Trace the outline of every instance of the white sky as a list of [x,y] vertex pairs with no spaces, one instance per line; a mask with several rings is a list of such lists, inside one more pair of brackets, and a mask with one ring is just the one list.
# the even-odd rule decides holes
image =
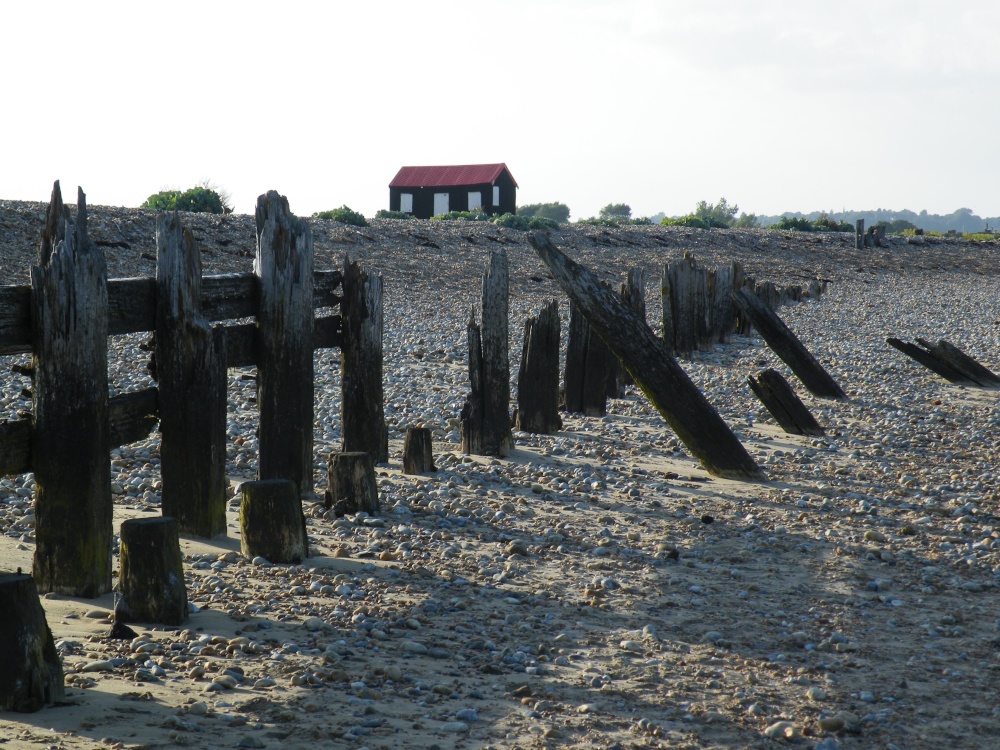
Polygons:
[[402,165],[506,162],[519,184],[518,203],[562,201],[577,219],[592,216],[606,203],[629,203],[635,215],[688,213],[699,200],[727,199],[749,213],[888,208],[947,213],[964,206],[983,216],[999,216],[1000,4],[993,0],[508,0],[480,3],[433,0],[329,2],[138,2],[1,2],[0,7],[0,199],[46,200],[56,178],[70,198],[80,184],[93,204],[136,206],[158,189],[190,187],[206,178],[231,193],[237,212],[252,212],[257,195],[273,188],[286,195],[298,216],[346,204],[368,216],[388,205],[388,183]]

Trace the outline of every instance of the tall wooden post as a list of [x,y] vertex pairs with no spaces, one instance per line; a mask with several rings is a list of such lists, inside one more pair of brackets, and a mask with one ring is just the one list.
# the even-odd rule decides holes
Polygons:
[[180,529],[201,537],[209,538],[226,534],[226,449],[227,387],[224,336],[221,326],[214,332],[200,313],[201,259],[190,232],[181,227],[178,214],[158,214],[156,223],[157,261],[156,377],[159,383],[161,445],[162,515],[177,519]]
[[287,199],[273,190],[258,198],[256,209],[257,250],[253,268],[259,279],[258,347],[258,402],[260,414],[258,472],[259,480],[284,479],[294,481],[301,496],[312,492],[314,375],[313,366],[313,242],[309,223],[291,216]]
[[[626,280],[621,287],[621,294],[626,303],[646,322],[645,277],[642,268],[633,268],[628,271]],[[625,367],[618,365],[618,383],[620,393],[626,386],[634,384],[634,380]]]
[[509,332],[508,299],[509,287],[507,258],[505,250],[491,251],[490,263],[482,281],[482,327],[477,325],[473,314],[467,329],[469,344],[469,366],[471,390],[461,413],[461,446],[464,454],[508,456],[513,449],[513,439],[510,422],[509,345]]
[[618,294],[601,284],[592,272],[571,260],[555,246],[545,233],[535,232],[529,235],[529,242],[549,268],[559,284],[586,316],[590,324],[631,373],[640,387],[677,435],[711,473],[721,476],[737,478],[762,478],[760,470],[729,428],[649,328]]
[[582,311],[571,300],[566,362],[564,375],[565,387],[565,407],[567,411],[592,416],[604,416],[607,411],[607,401],[609,394],[609,381],[613,376],[617,380],[614,355],[592,328]]
[[863,250],[865,245],[865,220],[862,218],[856,220],[855,230],[856,228],[856,250]]
[[526,319],[521,361],[519,367],[516,428],[523,431],[546,434],[557,432],[562,426],[559,410],[559,371],[560,325],[557,301],[551,300],[541,310],[538,315]]
[[92,598],[111,590],[112,497],[111,493],[107,345],[107,273],[103,253],[88,238],[86,201],[81,189],[78,194],[78,209],[75,223],[63,205],[58,182],[54,186],[39,251],[39,263],[31,268],[34,363],[32,462],[36,485],[36,544],[32,574],[40,591]]
[[383,279],[380,273],[371,273],[345,256],[341,309],[343,325],[342,364],[342,452],[367,452],[375,463],[386,463],[388,459],[388,432],[384,415],[383,364]]

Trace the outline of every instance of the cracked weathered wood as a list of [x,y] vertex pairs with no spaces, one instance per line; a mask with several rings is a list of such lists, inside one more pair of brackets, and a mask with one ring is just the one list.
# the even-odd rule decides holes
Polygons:
[[847,396],[839,386],[782,320],[748,287],[734,291],[733,299],[741,311],[758,331],[775,354],[788,365],[810,393],[817,397],[840,400],[847,400]]
[[115,621],[125,623],[157,623],[167,625],[180,625],[188,619],[188,603],[179,538],[179,522],[174,517],[130,518],[122,523],[120,529],[120,568],[119,581],[120,595],[115,604]]
[[260,556],[273,563],[299,563],[308,556],[308,540],[305,521],[298,486],[293,480],[272,479],[242,483],[241,488],[241,503],[239,517],[241,536],[241,554],[248,558]]
[[895,338],[888,338],[887,343],[952,383],[976,387],[992,389],[1000,388],[1000,377],[960,349],[942,338],[935,345],[921,338],[916,339],[918,346]]
[[38,711],[46,705],[64,701],[64,676],[61,662],[32,577],[19,572],[0,574],[0,642],[0,712],[12,711],[25,713]]
[[34,386],[33,397],[34,424],[31,461],[36,487],[36,545],[31,572],[40,591],[92,598],[111,590],[112,505],[110,469],[110,437],[107,346],[107,282],[104,255],[88,238],[86,201],[81,189],[78,194],[78,210],[75,223],[63,205],[59,185],[55,184],[39,249],[39,263],[31,267]]
[[551,300],[542,307],[537,315],[526,319],[518,380],[517,406],[515,423],[516,429],[527,432],[549,434],[557,432],[562,426],[559,410],[559,381],[560,323],[557,301]]
[[613,378],[617,381],[617,372],[615,356],[591,327],[586,317],[571,300],[566,362],[564,374],[565,390],[564,405],[567,411],[592,416],[604,416],[607,411],[607,400],[609,396],[609,381]]
[[543,232],[529,234],[529,241],[564,290],[585,315],[592,326],[631,373],[636,382],[684,444],[709,472],[718,476],[749,479],[762,479],[762,473],[740,442],[656,336],[635,312],[625,304],[618,294],[604,286],[592,272],[568,258]]
[[786,433],[802,435],[823,435],[824,431],[781,374],[771,368],[758,373],[757,377],[747,376],[748,384],[771,415]]
[[509,456],[513,448],[510,417],[508,282],[507,254],[505,250],[491,251],[489,265],[482,279],[482,326],[476,325],[474,310],[467,328],[469,351],[469,370],[471,391],[467,398],[461,414],[461,449],[463,453],[476,455]]
[[308,223],[291,215],[287,199],[272,190],[258,198],[256,209],[257,250],[253,269],[259,278],[258,343],[258,403],[260,416],[258,466],[258,479],[285,479],[294,481],[301,495],[312,493],[314,380],[313,361],[313,240]]
[[156,374],[159,386],[161,446],[162,514],[176,519],[182,531],[205,538],[226,534],[226,474],[227,366],[223,327],[213,329],[200,313],[201,257],[190,232],[182,228],[178,213],[158,214],[156,227],[158,303],[155,339]]
[[403,474],[415,475],[437,471],[433,458],[432,435],[431,430],[426,427],[408,427],[405,435],[403,451]]
[[370,454],[360,451],[351,452],[332,452],[328,461],[328,490],[325,495],[325,504],[327,508],[333,508],[337,517],[362,511],[372,515],[377,515],[380,508],[377,484],[373,460]]
[[382,276],[345,257],[343,280],[344,291],[341,306],[343,326],[341,378],[342,398],[342,450],[346,452],[362,451],[369,454],[375,463],[386,463],[388,459],[388,431],[384,414],[383,362],[383,280]]

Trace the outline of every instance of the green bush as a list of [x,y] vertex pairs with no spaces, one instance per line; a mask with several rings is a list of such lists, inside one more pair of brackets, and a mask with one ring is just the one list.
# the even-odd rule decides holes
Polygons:
[[461,220],[464,221],[489,221],[489,215],[481,211],[450,211],[450,212],[431,217],[431,221]]
[[681,217],[664,217],[660,222],[660,226],[677,226],[693,228],[706,229],[710,227],[707,222],[693,214],[689,214]]
[[783,216],[779,221],[771,226],[772,229],[807,232],[814,232],[819,231],[813,223],[804,218]]
[[606,218],[600,218],[592,217],[587,219],[582,219],[577,222],[578,225],[603,226],[606,227],[617,227],[621,224],[617,220]]
[[379,219],[396,219],[411,220],[414,218],[413,214],[405,212],[382,209],[377,211],[374,218]]
[[622,203],[620,204],[609,204],[600,209],[598,217],[600,219],[616,221],[630,220],[632,208],[627,204]]
[[182,192],[178,190],[166,190],[150,195],[140,207],[150,209],[166,211],[174,210],[192,212],[200,212],[218,214],[231,213],[232,209],[227,203],[226,198],[215,189],[206,185],[200,185]]
[[517,207],[517,215],[522,216],[549,219],[557,223],[565,223],[569,221],[570,213],[569,207],[562,203],[558,202],[552,202],[550,203],[529,204]]
[[368,226],[368,222],[363,215],[351,209],[344,204],[340,208],[314,213],[313,218],[332,220],[343,223],[355,226],[364,227]]

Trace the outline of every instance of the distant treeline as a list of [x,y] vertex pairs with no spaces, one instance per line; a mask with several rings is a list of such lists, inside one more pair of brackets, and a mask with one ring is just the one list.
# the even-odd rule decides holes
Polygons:
[[918,213],[908,210],[896,210],[880,209],[864,211],[817,211],[809,213],[791,212],[773,216],[758,215],[756,219],[759,226],[766,227],[779,223],[782,218],[791,218],[802,219],[813,222],[824,216],[835,222],[843,222],[854,225],[857,219],[864,219],[866,227],[883,222],[890,225],[896,222],[906,222],[926,232],[936,232],[945,233],[952,231],[959,233],[979,233],[1000,228],[1000,217],[981,218],[968,208],[960,208],[950,214],[945,215],[931,214],[925,210]]

